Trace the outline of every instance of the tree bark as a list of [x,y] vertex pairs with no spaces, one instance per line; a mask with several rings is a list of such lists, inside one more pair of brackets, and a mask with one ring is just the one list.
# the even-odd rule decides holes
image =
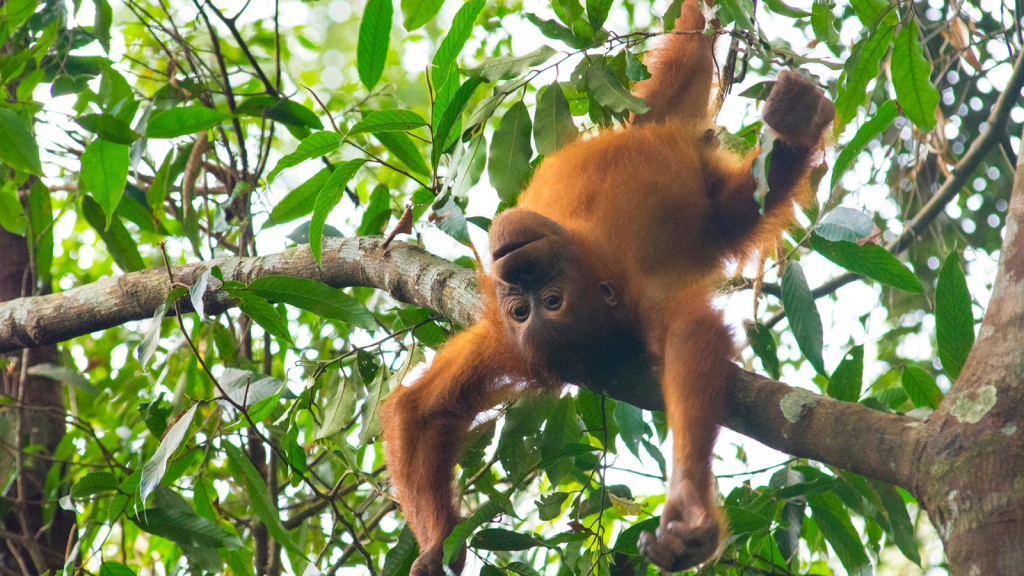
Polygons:
[[1024,183],[1022,154],[1018,159],[997,274],[990,301],[975,344],[958,380],[922,430],[928,441],[921,446],[917,464],[917,480],[912,487],[943,540],[952,576],[996,576],[1020,574],[1024,563],[1024,387]]
[[[31,574],[53,573],[64,567],[65,552],[75,521],[74,515],[55,506],[57,498],[45,492],[45,481],[51,466],[63,466],[46,458],[27,456],[12,458],[5,452],[3,467],[13,466],[18,477],[4,497],[12,505],[13,511],[1,520],[6,533],[21,534],[21,542],[11,538],[4,539],[8,554],[0,563],[18,571],[28,570]],[[26,374],[29,367],[45,363],[60,363],[56,344],[45,344],[25,351],[7,354],[11,363],[1,370],[4,394],[20,399],[22,404],[5,409],[0,418],[4,424],[5,441],[15,446],[43,446],[45,456],[52,456],[65,433],[63,390],[60,382],[45,377]],[[0,301],[13,300],[31,289],[28,244],[25,237],[11,233],[0,227]],[[44,530],[45,507],[55,507],[53,522]]]

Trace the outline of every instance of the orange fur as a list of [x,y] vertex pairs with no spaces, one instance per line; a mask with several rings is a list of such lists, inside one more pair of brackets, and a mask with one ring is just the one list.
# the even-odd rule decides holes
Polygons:
[[[646,97],[651,110],[625,127],[575,142],[546,158],[516,207],[498,216],[490,229],[495,271],[480,280],[487,303],[484,318],[441,348],[428,371],[413,386],[396,389],[384,408],[385,452],[396,492],[423,552],[413,568],[413,576],[441,576],[442,543],[458,520],[454,499],[452,470],[462,450],[462,441],[476,414],[511,396],[515,385],[587,380],[621,358],[630,359],[643,352],[659,365],[668,420],[674,436],[673,471],[659,537],[643,536],[640,548],[654,563],[675,571],[706,560],[715,550],[721,523],[713,503],[712,449],[723,410],[733,342],[720,314],[710,306],[714,286],[727,259],[744,257],[768,239],[775,238],[792,217],[792,202],[808,198],[807,169],[831,116],[830,105],[813,86],[793,75],[782,75],[765,110],[766,119],[785,127],[773,153],[764,216],[752,196],[756,186],[749,170],[755,154],[742,159],[718,147],[709,113],[713,68],[713,37],[692,33],[705,27],[695,0],[686,0],[676,28],[683,33],[666,36],[649,62],[653,77],[637,86],[637,93]],[[565,298],[548,307],[552,293]],[[451,568],[461,570],[461,557]]]

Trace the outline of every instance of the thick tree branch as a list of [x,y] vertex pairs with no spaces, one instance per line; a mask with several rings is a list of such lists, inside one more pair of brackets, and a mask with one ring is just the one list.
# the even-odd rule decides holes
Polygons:
[[[914,447],[915,420],[884,414],[858,404],[841,402],[737,369],[731,382],[732,390],[725,425],[777,449],[905,486],[914,480],[904,456]],[[405,243],[393,243],[388,251],[380,250],[381,238],[324,239],[323,269],[317,268],[306,245],[276,254],[250,258],[226,258],[173,268],[174,279],[189,285],[216,263],[227,278],[243,282],[267,275],[285,275],[317,279],[336,287],[365,286],[384,290],[397,300],[431,308],[461,324],[471,324],[481,312],[474,273]],[[0,304],[0,352],[61,341],[151,317],[170,289],[165,270],[145,270],[99,281],[57,294],[20,299]],[[647,408],[660,407],[660,388],[651,371],[640,367],[625,374],[607,391],[611,396]],[[207,294],[206,311],[214,314],[233,305],[224,295]],[[190,305],[182,300],[183,311]]]

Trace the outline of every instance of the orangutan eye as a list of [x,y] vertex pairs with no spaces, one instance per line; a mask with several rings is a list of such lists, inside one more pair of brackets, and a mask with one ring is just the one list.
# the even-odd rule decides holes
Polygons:
[[514,318],[520,322],[524,321],[528,318],[530,311],[528,304],[521,304],[513,309],[512,313]]
[[561,306],[562,302],[561,296],[556,294],[552,294],[544,298],[544,303],[546,308],[550,310],[557,310]]

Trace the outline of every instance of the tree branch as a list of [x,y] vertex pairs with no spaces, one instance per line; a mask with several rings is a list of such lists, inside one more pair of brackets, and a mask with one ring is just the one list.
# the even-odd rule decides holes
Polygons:
[[[738,369],[732,379],[726,425],[767,445],[797,456],[806,457],[907,487],[915,480],[906,455],[915,448],[915,419],[881,413],[855,403],[840,402]],[[343,239],[324,238],[323,267],[318,269],[306,244],[267,257],[227,258],[175,267],[172,272],[177,281],[190,285],[206,270],[218,264],[225,278],[247,283],[261,276],[284,275],[317,279],[335,287],[366,286],[387,291],[394,299],[435,310],[462,325],[472,324],[482,311],[474,273],[406,243],[393,243],[388,251],[380,250],[381,236]],[[146,270],[106,279],[56,294],[18,299],[0,304],[0,353],[57,342],[151,317],[158,306],[164,302],[169,286],[165,270]],[[661,406],[659,382],[648,366],[631,367],[613,386],[605,389],[611,397],[655,410]],[[206,294],[206,310],[213,315],[234,305],[221,293]],[[183,312],[191,307],[186,299],[179,301]]]

